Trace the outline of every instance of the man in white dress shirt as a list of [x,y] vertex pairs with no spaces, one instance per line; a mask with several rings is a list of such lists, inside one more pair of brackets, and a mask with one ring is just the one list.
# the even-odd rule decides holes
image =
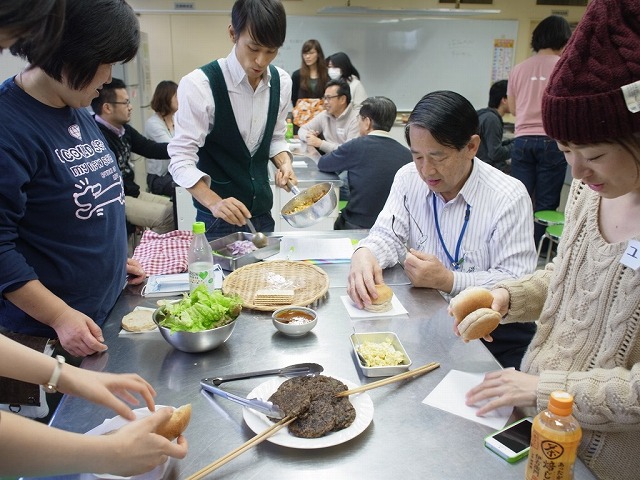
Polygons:
[[[519,277],[534,271],[537,263],[536,249],[532,239],[533,221],[531,202],[523,184],[474,157],[480,143],[477,113],[469,101],[455,92],[439,91],[428,94],[419,101],[410,116],[405,134],[414,162],[401,168],[396,175],[388,200],[367,237],[360,242],[352,257],[348,289],[349,296],[360,309],[376,296],[374,285],[383,282],[382,269],[404,262],[404,270],[414,286],[439,289],[446,298],[472,286],[490,287],[501,280]],[[485,344],[504,366],[519,367],[521,358],[535,330],[528,324],[500,325],[492,342]]]
[[286,188],[287,180],[297,183],[292,167],[292,158],[285,139],[286,119],[290,105],[292,80],[284,70],[270,65],[284,42],[286,31],[286,15],[280,0],[238,0],[233,4],[229,34],[234,46],[229,55],[193,71],[180,81],[178,92],[179,107],[175,117],[175,134],[169,145],[171,160],[169,170],[175,182],[189,190],[193,197],[197,212],[196,220],[206,222],[207,238],[214,239],[239,231],[248,231],[245,219],[250,218],[258,231],[274,231],[274,221],[270,213],[273,201],[268,172],[269,159],[277,166],[275,181],[280,188]]

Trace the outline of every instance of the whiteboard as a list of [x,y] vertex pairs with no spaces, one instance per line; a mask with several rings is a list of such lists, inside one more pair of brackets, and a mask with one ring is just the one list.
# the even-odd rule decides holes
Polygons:
[[421,97],[434,90],[453,90],[464,96],[478,109],[487,106],[494,56],[494,40],[499,39],[517,39],[518,22],[514,20],[488,20],[444,18],[410,18],[335,16],[288,16],[286,40],[273,63],[290,73],[301,67],[301,45],[307,40],[313,38],[319,41],[326,57],[341,50],[345,52],[361,75],[362,82],[369,96],[382,95],[391,98],[396,104],[399,111],[411,111]]

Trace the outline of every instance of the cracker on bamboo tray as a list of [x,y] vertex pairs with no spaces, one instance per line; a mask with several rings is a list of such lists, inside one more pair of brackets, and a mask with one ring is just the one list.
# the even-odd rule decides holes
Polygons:
[[278,305],[290,305],[293,301],[295,292],[291,289],[260,289],[255,292],[254,304],[259,306]]

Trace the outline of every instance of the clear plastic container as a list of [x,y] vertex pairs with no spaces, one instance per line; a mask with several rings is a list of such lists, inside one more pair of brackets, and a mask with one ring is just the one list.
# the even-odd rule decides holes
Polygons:
[[572,480],[574,465],[577,455],[577,451],[582,435],[581,427],[572,415],[573,401],[573,396],[566,392],[556,391],[551,393],[549,401],[548,409],[541,412],[535,417],[533,422],[530,449],[525,476],[525,480]]
[[205,226],[204,222],[195,222],[193,225],[193,236],[188,255],[189,287],[191,292],[201,284],[205,284],[211,293],[214,289],[214,264],[211,246],[208,241],[205,234]]

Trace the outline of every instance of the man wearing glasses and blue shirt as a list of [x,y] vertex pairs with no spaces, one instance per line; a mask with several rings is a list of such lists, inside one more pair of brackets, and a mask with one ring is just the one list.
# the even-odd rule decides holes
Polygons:
[[[448,298],[471,286],[489,287],[505,279],[517,278],[534,271],[537,263],[536,249],[532,239],[533,215],[530,198],[523,184],[474,157],[480,143],[477,114],[471,103],[459,94],[448,91],[436,91],[423,97],[411,113],[405,133],[414,161],[400,169],[395,178],[388,200],[367,237],[360,242],[352,257],[348,289],[349,296],[359,308],[371,302],[375,284],[383,282],[382,269],[404,262],[404,270],[414,286],[438,289]],[[522,357],[535,331],[534,324],[500,325],[493,335],[493,342],[485,344],[503,366],[518,368]]]

